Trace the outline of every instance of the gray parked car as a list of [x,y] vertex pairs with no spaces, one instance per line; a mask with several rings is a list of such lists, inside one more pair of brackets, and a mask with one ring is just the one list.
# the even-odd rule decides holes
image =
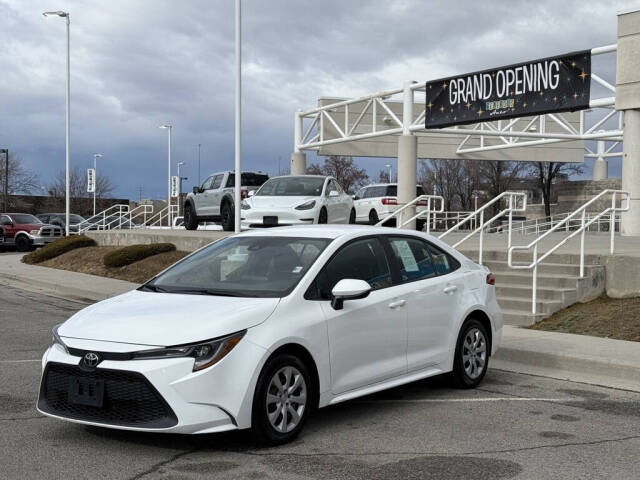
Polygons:
[[[234,172],[219,172],[211,175],[199,186],[195,186],[192,192],[188,194],[184,206],[184,223],[187,230],[196,230],[199,222],[206,221],[220,222],[225,231],[232,231],[234,227],[234,192],[235,176]],[[241,198],[247,197],[249,192],[256,190],[269,178],[267,174],[259,172],[241,172]]]

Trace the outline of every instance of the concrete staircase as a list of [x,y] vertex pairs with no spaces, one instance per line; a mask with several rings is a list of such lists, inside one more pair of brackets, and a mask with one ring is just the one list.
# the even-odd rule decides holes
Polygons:
[[[556,254],[552,255],[544,262],[538,266],[538,281],[536,314],[531,314],[532,302],[532,269],[520,270],[508,268],[506,251],[490,251],[483,254],[483,264],[489,268],[496,278],[496,290],[498,302],[503,310],[505,325],[528,326],[547,318],[552,314],[575,303],[590,301],[605,292],[605,267],[594,263],[598,261],[598,256],[585,256],[585,278],[579,278],[579,259],[578,255]],[[530,255],[518,252],[513,260],[518,264],[528,264],[531,260]],[[464,254],[477,262],[477,251],[465,251]]]

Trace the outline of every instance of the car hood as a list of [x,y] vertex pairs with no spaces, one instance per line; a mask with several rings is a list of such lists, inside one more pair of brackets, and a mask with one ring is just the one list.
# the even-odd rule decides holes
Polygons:
[[143,345],[158,346],[177,345],[207,340],[249,328],[265,321],[274,311],[280,298],[250,298],[146,292],[135,290],[125,294],[103,301],[79,311],[63,324],[58,330],[59,336],[64,337]]
[[260,195],[251,197],[250,205],[255,208],[265,209],[268,208],[293,208],[301,204],[311,200],[319,200],[319,197],[313,196],[258,196]]

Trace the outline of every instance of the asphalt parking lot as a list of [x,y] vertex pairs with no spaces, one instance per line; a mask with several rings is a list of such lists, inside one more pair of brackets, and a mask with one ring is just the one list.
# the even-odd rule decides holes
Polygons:
[[39,357],[50,341],[50,329],[84,305],[11,288],[0,289],[0,430],[0,478],[93,478],[126,479],[152,478],[347,479],[539,479],[543,478],[574,479],[600,478],[637,479],[640,444],[640,394],[494,370],[490,370],[481,388],[471,391],[452,390],[442,378],[430,379],[318,411],[310,420],[301,436],[292,444],[270,449],[254,444],[248,434],[241,432],[220,435],[194,436],[142,434],[87,427],[49,419],[34,410],[40,372]]

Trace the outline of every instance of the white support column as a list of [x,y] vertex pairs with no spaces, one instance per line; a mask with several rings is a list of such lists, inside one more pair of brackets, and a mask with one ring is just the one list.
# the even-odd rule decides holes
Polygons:
[[621,223],[621,231],[622,235],[633,236],[640,236],[640,110],[625,110],[624,115],[623,153],[622,168],[622,190],[629,192],[630,196],[630,209],[626,212],[622,212]]
[[[397,193],[398,202],[399,206],[406,204],[415,199],[416,195],[417,171],[417,137],[411,133],[410,128],[413,118],[413,91],[410,87],[412,82],[405,82],[403,97],[403,133],[398,139]],[[415,205],[404,210],[396,221],[402,223],[407,219],[413,217],[416,213]],[[413,220],[402,228],[415,229],[417,221]]]
[[630,193],[630,210],[622,213],[620,230],[622,235],[635,236],[640,236],[640,70],[638,60],[640,56],[640,10],[623,11],[618,16],[618,31],[616,73],[616,93],[615,104],[616,110],[623,110],[624,120],[622,174],[622,189]]
[[604,158],[605,146],[605,140],[597,140],[597,151],[598,157],[596,157],[593,168],[593,181],[604,180],[608,178],[608,161]]
[[[303,120],[300,114],[300,111],[296,111],[294,119],[294,149],[291,156],[290,171],[290,175],[302,175],[306,174],[306,154],[298,148],[302,141],[302,136]],[[322,128],[319,124],[317,128]]]

